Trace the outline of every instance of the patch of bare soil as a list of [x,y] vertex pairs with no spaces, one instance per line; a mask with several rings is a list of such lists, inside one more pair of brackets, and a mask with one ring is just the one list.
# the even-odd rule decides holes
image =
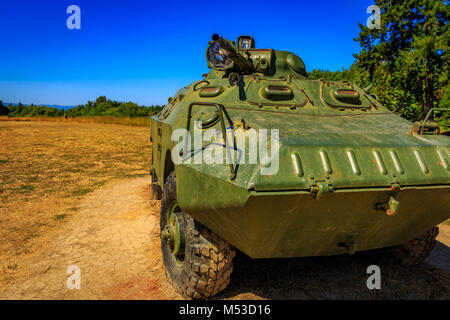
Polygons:
[[[58,233],[39,257],[28,265],[28,277],[0,292],[0,299],[182,299],[166,281],[161,257],[159,233],[159,201],[150,199],[150,177],[142,178],[111,183],[85,196],[79,205],[80,210]],[[450,299],[450,273],[448,269],[450,253],[450,227],[442,224],[439,242],[426,264],[407,269],[373,252],[365,252],[350,256],[343,256],[291,259],[253,260],[241,253],[237,256],[230,286],[216,298],[221,299]],[[374,263],[381,267],[382,290],[367,290],[366,283],[368,276],[365,269]],[[81,270],[81,290],[69,290],[65,283],[69,276],[66,272],[69,265],[77,265]]]
[[[87,195],[79,205],[79,210],[74,218],[64,226],[51,242],[49,246],[28,268],[29,276],[23,281],[12,286],[0,293],[0,299],[175,299],[179,297],[166,281],[160,253],[159,226],[159,201],[151,201],[149,185],[151,179],[147,176],[139,179],[128,180],[115,184],[110,184]],[[66,283],[69,276],[66,269],[72,265],[78,266],[81,271],[81,289],[68,289]]]

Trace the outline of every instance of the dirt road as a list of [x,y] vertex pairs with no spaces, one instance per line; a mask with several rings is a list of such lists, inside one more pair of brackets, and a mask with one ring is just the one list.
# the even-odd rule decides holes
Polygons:
[[[29,275],[25,281],[9,288],[0,294],[0,298],[19,299],[172,299],[178,297],[166,282],[161,260],[158,254],[159,248],[159,201],[150,200],[149,178],[145,177],[107,185],[87,195],[79,206],[79,212],[56,236],[46,251],[29,266]],[[73,264],[81,269],[81,289],[68,290],[66,284],[67,268]]]
[[[159,201],[150,199],[149,176],[106,185],[86,196],[79,205],[80,210],[57,234],[41,255],[29,264],[26,277],[0,292],[0,299],[181,299],[165,280],[160,251],[159,228]],[[401,268],[388,261],[382,262],[382,290],[368,290],[366,286],[366,268],[376,262],[373,254],[365,253],[349,256],[280,260],[252,260],[241,254],[237,257],[232,281],[228,289],[216,298],[225,299],[356,299],[450,299],[450,226],[443,225],[437,246],[426,264],[410,269]],[[69,290],[66,285],[67,267],[77,265],[81,271],[81,289]]]

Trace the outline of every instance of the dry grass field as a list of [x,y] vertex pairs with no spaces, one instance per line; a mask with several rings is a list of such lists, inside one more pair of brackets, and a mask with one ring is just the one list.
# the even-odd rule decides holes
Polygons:
[[39,254],[40,250],[45,247],[46,240],[78,211],[77,204],[81,198],[109,181],[129,177],[140,177],[148,174],[151,151],[148,128],[117,125],[109,125],[90,123],[35,121],[0,121],[0,255],[0,286],[9,284],[22,275],[23,267],[30,258]]
[[67,117],[69,118],[61,117],[48,117],[44,116],[34,117],[29,116],[27,117],[20,117],[0,116],[0,121],[40,121],[63,122],[68,122],[91,123],[114,124],[118,124],[136,126],[148,127],[150,124],[150,118],[144,117],[133,118],[125,117],[122,118],[110,116],[101,116],[79,117]]

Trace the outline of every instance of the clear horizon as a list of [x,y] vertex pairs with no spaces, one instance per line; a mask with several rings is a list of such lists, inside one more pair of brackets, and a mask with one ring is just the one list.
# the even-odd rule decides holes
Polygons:
[[[359,23],[364,24],[369,16],[365,9],[374,2],[363,0],[352,0],[344,4],[333,1],[312,2],[308,1],[246,2],[232,1],[218,5],[211,2],[160,2],[134,0],[113,2],[102,0],[92,1],[82,0],[62,1],[58,0],[24,1],[3,0],[0,5],[0,38],[2,42],[0,53],[0,100],[12,103],[61,105],[66,106],[83,104],[102,95],[114,100],[135,102],[141,105],[165,104],[168,98],[180,88],[201,78],[201,74],[208,72],[205,59],[205,49],[212,34],[217,33],[234,41],[240,34],[249,34],[255,38],[257,47],[291,51],[300,56],[305,62],[308,71],[315,69],[340,70],[348,67],[354,62],[353,54],[360,51],[359,43],[352,40],[359,35]],[[67,7],[74,4],[81,8],[81,30],[69,30],[65,24],[70,14],[66,13]]]

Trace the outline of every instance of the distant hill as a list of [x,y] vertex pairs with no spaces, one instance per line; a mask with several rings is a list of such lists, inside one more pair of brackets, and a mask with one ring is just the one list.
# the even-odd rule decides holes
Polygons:
[[[56,105],[38,104],[32,104],[35,106],[45,106],[49,108],[55,108],[63,110],[66,110],[77,107],[77,105],[69,106]],[[15,103],[3,102],[3,105],[7,106],[8,105],[17,106],[18,104],[19,103]],[[24,104],[22,105],[29,106],[29,104],[28,104]]]

